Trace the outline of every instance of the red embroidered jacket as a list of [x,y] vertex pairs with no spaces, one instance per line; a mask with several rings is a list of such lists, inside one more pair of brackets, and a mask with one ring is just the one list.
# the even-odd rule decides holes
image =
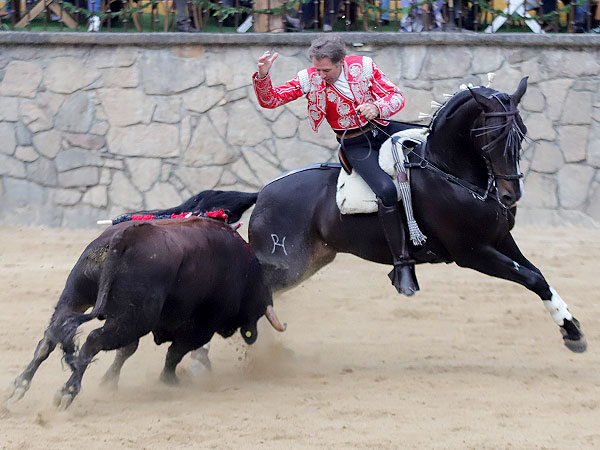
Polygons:
[[314,67],[300,71],[296,77],[281,86],[273,87],[269,75],[262,79],[258,79],[258,71],[253,76],[253,84],[259,103],[263,107],[272,109],[299,98],[304,95],[308,101],[308,118],[311,128],[316,132],[325,117],[333,129],[339,131],[361,127],[367,124],[366,119],[355,112],[355,107],[364,103],[374,103],[379,110],[379,118],[375,120],[382,125],[388,124],[384,119],[390,117],[402,109],[404,105],[404,98],[400,91],[374,63],[371,58],[351,55],[346,57],[344,61],[344,69],[352,93],[354,98],[348,98],[332,85],[323,81]]

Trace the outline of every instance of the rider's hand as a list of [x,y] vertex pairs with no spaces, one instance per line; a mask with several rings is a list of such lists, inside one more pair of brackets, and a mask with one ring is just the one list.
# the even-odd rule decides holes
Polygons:
[[263,55],[258,59],[258,74],[259,78],[264,78],[268,74],[273,63],[278,56],[278,54],[276,51],[272,56],[270,51],[265,51]]
[[370,103],[366,103],[358,106],[356,109],[364,118],[370,121],[378,117],[379,115],[379,110],[374,104]]

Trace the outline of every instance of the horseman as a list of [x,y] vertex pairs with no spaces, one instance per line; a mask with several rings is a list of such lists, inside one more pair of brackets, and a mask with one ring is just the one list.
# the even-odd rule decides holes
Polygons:
[[329,35],[312,41],[309,53],[313,66],[298,73],[296,77],[281,86],[273,87],[269,72],[279,54],[266,51],[258,60],[258,70],[253,76],[254,89],[261,106],[270,109],[275,108],[304,96],[308,101],[308,122],[316,133],[323,120],[327,120],[340,144],[341,158],[361,176],[378,197],[378,215],[385,237],[393,258],[394,267],[389,276],[399,293],[411,296],[419,289],[414,270],[414,262],[409,256],[398,200],[398,192],[392,178],[380,168],[378,160],[380,147],[387,138],[403,128],[400,124],[385,121],[404,107],[404,98],[400,91],[368,56],[346,55],[345,43],[336,35]]

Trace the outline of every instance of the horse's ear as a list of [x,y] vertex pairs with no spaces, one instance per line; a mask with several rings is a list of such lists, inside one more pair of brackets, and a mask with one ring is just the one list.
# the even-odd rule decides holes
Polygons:
[[493,107],[494,107],[492,100],[488,98],[474,90],[470,88],[468,88],[471,95],[483,111],[493,111]]
[[528,77],[527,75],[526,77],[522,78],[516,90],[510,97],[510,102],[513,107],[517,106],[521,100],[527,89],[527,85]]

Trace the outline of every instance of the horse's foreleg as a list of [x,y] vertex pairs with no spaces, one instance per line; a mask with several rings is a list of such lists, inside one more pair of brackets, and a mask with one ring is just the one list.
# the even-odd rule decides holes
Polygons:
[[584,352],[588,346],[578,321],[570,313],[567,305],[560,296],[547,282],[539,270],[534,266],[521,254],[512,237],[507,237],[500,247],[502,251],[489,247],[484,248],[476,255],[471,254],[462,264],[457,258],[457,264],[470,268],[489,275],[518,283],[537,294],[542,300],[544,305],[551,315],[556,324],[560,327],[565,345],[574,352]]

